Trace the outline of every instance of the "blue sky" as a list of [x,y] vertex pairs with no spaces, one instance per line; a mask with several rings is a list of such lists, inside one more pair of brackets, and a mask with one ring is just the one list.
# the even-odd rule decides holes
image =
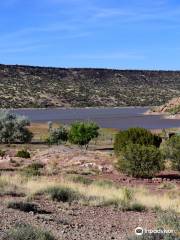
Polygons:
[[0,63],[9,64],[22,64],[46,66],[67,67],[92,67],[126,69],[180,69],[180,0],[0,0]]

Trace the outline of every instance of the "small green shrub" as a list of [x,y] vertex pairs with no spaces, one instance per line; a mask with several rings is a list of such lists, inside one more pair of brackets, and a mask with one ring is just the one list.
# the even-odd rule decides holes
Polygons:
[[41,169],[45,166],[41,163],[33,163],[29,165],[28,166],[23,168],[22,170],[22,174],[27,177],[38,176],[42,175],[41,174]]
[[55,240],[54,236],[50,233],[46,231],[38,229],[30,225],[22,225],[17,224],[14,228],[12,228],[6,232],[5,237],[4,235],[3,240]]
[[153,145],[157,147],[159,147],[162,141],[162,139],[158,136],[153,134],[148,130],[141,128],[129,128],[128,130],[120,131],[120,132],[116,134],[114,145],[114,150],[116,155],[118,156],[125,147],[129,144],[134,144],[145,145],[145,146],[149,145]]
[[176,188],[176,184],[169,182],[165,182],[161,184],[160,183],[159,189],[166,189],[170,190],[171,189],[175,189]]
[[1,150],[0,151],[0,157],[4,157],[6,152]]
[[15,142],[27,143],[31,142],[33,135],[29,130],[27,127],[30,125],[30,121],[26,118],[22,116],[11,113],[7,111],[1,111],[0,116],[0,143],[11,144]]
[[89,185],[94,181],[90,179],[80,175],[71,175],[73,176],[68,176],[68,179],[73,182],[78,183],[80,183],[85,185]]
[[70,129],[68,138],[71,143],[74,144],[81,146],[79,147],[85,146],[87,150],[90,141],[93,139],[98,137],[99,133],[99,127],[96,123],[92,122],[76,122],[72,124]]
[[177,135],[173,136],[168,140],[164,143],[162,149],[164,153],[166,158],[171,160],[172,164],[172,168],[175,170],[176,170],[180,171],[180,136],[175,136]]
[[21,202],[13,201],[11,202],[9,202],[7,206],[8,208],[15,209],[25,212],[32,212],[37,213],[38,211],[38,206],[36,204],[28,202],[24,202],[20,201]]
[[113,181],[104,179],[105,180],[98,180],[94,181],[94,184],[101,187],[116,187],[116,185]]
[[75,191],[67,187],[51,187],[49,188],[44,192],[48,194],[53,201],[70,202],[75,201],[73,200],[78,200],[79,196],[79,195],[80,194]]
[[139,203],[132,203],[132,204],[128,206],[125,210],[128,211],[143,212],[147,210],[145,206]]
[[26,150],[19,150],[16,155],[16,157],[24,158],[27,159],[31,157],[29,152]]
[[50,129],[48,138],[46,140],[48,144],[61,144],[63,142],[67,142],[68,138],[68,130],[67,128],[63,126],[64,127],[60,127],[55,129]]
[[146,146],[138,144],[128,144],[124,149],[119,157],[117,164],[117,166],[120,170],[129,175],[135,177],[153,177],[153,176],[164,168],[164,160],[161,153],[159,149],[158,149],[154,146]]

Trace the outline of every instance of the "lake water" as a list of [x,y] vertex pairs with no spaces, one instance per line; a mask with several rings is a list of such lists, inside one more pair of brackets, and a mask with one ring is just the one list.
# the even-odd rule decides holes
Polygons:
[[135,126],[142,127],[152,129],[167,128],[180,127],[180,120],[169,119],[165,119],[160,115],[142,115],[149,109],[146,107],[137,107],[135,108],[100,108],[102,109],[95,108],[73,109],[31,109],[11,110],[11,111],[28,117],[31,121],[36,122],[46,122],[50,121],[63,123],[68,124],[73,122],[77,120],[91,120],[96,122],[102,127],[106,128],[110,128],[125,129],[131,127],[137,127]]

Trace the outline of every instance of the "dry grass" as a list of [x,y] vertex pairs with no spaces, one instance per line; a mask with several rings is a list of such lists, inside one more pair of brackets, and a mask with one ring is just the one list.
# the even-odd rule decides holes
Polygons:
[[128,207],[133,206],[134,203],[144,206],[149,209],[156,208],[160,208],[164,210],[172,209],[179,213],[180,213],[180,194],[175,190],[169,190],[168,193],[160,194],[151,193],[143,187],[133,188],[134,189],[126,188],[117,188],[117,186],[111,185],[100,185],[95,182],[89,185],[86,185],[81,183],[73,182],[64,178],[60,178],[56,179],[45,177],[40,177],[28,179],[22,178],[22,176],[17,175],[13,176],[5,175],[0,176],[0,192],[3,187],[8,188],[11,186],[14,188],[19,189],[29,196],[33,196],[40,192],[44,192],[45,193],[48,188],[59,187],[66,187],[71,189],[79,193],[80,195],[86,197],[79,200],[80,203],[94,205],[98,206],[107,205],[115,205],[122,208],[122,204],[127,204]]

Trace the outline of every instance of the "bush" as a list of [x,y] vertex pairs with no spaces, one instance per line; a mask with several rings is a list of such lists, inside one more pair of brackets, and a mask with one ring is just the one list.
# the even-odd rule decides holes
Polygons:
[[14,202],[9,202],[7,206],[8,208],[15,209],[25,212],[32,212],[36,213],[38,212],[38,208],[36,204],[27,202],[20,202],[12,201]]
[[87,150],[88,146],[88,145],[91,140],[98,137],[99,134],[98,129],[99,131],[99,127],[96,123],[92,122],[76,122],[71,125],[71,126],[69,134],[69,141],[73,144],[75,144],[81,146],[85,146]]
[[41,174],[41,169],[45,166],[41,163],[33,163],[29,165],[28,166],[23,168],[22,171],[23,175],[27,176],[25,177],[40,176]]
[[164,150],[165,157],[170,159],[172,163],[172,167],[175,171],[176,170],[180,171],[180,136],[175,136],[177,135],[173,136],[168,140],[164,143],[163,148],[163,152]]
[[52,129],[50,130],[49,137],[47,139],[47,143],[50,144],[59,144],[63,142],[67,142],[68,138],[68,132],[67,128],[63,127],[58,127],[60,128]]
[[1,150],[0,151],[0,157],[4,157],[6,152]]
[[27,159],[31,157],[29,152],[26,150],[21,150],[17,152],[16,157],[24,158]]
[[74,191],[68,187],[51,187],[49,188],[44,192],[50,195],[50,196],[53,201],[70,202],[71,202],[78,199],[79,198],[79,194],[75,191]]
[[13,114],[9,112],[1,112],[0,115],[0,143],[3,143],[10,144],[14,142],[18,142],[27,143],[31,141],[33,136],[33,135],[26,127],[30,125],[30,122],[24,117]]
[[118,168],[128,175],[135,177],[152,177],[157,173],[164,168],[164,163],[162,155],[159,149],[158,149],[154,146],[146,146],[138,144],[128,144],[123,150],[117,164]]
[[35,228],[30,225],[20,225],[18,224],[13,228],[8,231],[7,232],[3,238],[3,240],[55,240],[55,239],[49,232]]
[[144,145],[153,145],[157,147],[159,147],[162,141],[162,139],[158,136],[153,134],[148,130],[141,128],[129,128],[128,130],[120,131],[120,132],[116,134],[114,145],[114,150],[117,156],[118,155],[119,155],[122,150],[130,143]]
[[73,182],[78,183],[80,183],[85,185],[89,185],[94,181],[86,177],[79,175],[72,175],[74,176],[69,176],[68,179]]
[[145,206],[139,203],[132,203],[132,204],[128,206],[125,210],[128,211],[143,212],[147,210]]

